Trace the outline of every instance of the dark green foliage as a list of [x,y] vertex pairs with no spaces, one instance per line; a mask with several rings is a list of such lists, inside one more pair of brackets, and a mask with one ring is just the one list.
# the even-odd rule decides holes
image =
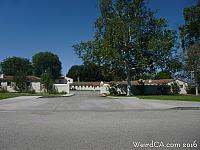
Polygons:
[[15,57],[9,57],[11,58],[6,58],[1,64],[1,72],[6,75],[14,76],[19,73],[22,73],[26,75],[32,75],[32,66],[29,60],[25,58]]
[[171,83],[172,94],[176,95],[180,93],[180,91],[181,91],[179,86],[175,81],[172,85]]
[[24,92],[28,92],[30,88],[30,85],[27,83],[29,83],[27,78],[25,74],[21,72],[22,73],[18,73],[18,74],[14,76],[14,81],[15,87],[14,87],[16,91],[20,92],[20,93]]
[[1,89],[0,87],[0,93],[7,93],[9,92],[5,89]]
[[183,49],[187,49],[190,45],[192,45],[196,42],[200,40],[200,1],[198,0],[197,3],[197,5],[189,7],[184,9],[183,15],[184,15],[185,24],[180,27],[180,32],[182,43],[182,45]]
[[[88,64],[80,65],[75,65],[70,68],[68,72],[67,76],[74,79],[74,81],[78,81],[78,80],[82,82],[86,82],[101,81],[111,81],[116,78],[115,77],[114,74],[116,74],[115,72],[111,72],[109,68],[106,65],[102,66],[97,65],[94,63],[86,63]],[[118,78],[122,76],[119,74],[123,74],[122,70],[121,72],[119,71],[118,75],[120,76]]]
[[45,92],[50,93],[54,91],[54,88],[53,81],[52,77],[50,73],[43,73],[41,76],[41,83],[43,86],[45,90]]
[[36,91],[33,89],[31,89],[27,92],[30,94],[36,94]]
[[61,63],[58,56],[57,55],[50,52],[42,52],[35,54],[32,58],[33,67],[34,71],[34,75],[41,77],[42,74],[46,72],[49,72],[51,75],[53,79],[53,80],[60,76],[61,72]]
[[185,23],[184,25],[180,27],[180,32],[182,43],[182,48],[184,49],[186,56],[183,60],[185,63],[185,68],[187,72],[193,71],[194,73],[194,79],[196,90],[196,95],[198,95],[198,74],[200,65],[200,1],[198,0],[197,3],[197,5],[189,7],[184,9],[184,17]]
[[140,95],[144,95],[145,89],[145,84],[143,80],[140,80],[138,81],[139,85],[136,85],[137,90],[138,88],[139,94]]
[[111,96],[115,96],[119,95],[118,88],[119,87],[115,84],[111,84],[109,90],[109,92]]
[[164,79],[172,79],[171,73],[167,71],[162,71],[158,73],[157,73],[155,77],[154,78],[155,80]]
[[157,90],[159,95],[167,95],[171,94],[171,86],[167,85],[158,85],[158,86]]
[[[194,81],[196,88],[197,89],[198,89],[199,84],[199,80],[200,64],[200,42],[196,42],[194,45],[190,46],[189,47],[187,50],[187,56],[186,61],[185,68],[188,72],[193,71],[194,75]],[[197,90],[196,91],[196,95],[198,95],[198,90]]]
[[[195,86],[190,84],[186,87],[187,94],[195,94],[196,93]],[[200,94],[200,88],[199,86],[198,91]]]
[[71,67],[68,72],[67,77],[69,77],[73,79],[75,81],[81,81],[80,78],[82,71],[82,66],[80,65],[81,66],[77,65],[75,65]]
[[[115,1],[109,0],[100,0],[100,9],[101,13],[100,17],[96,20],[96,32],[94,41],[85,42],[74,46],[76,52],[83,61],[92,61],[99,64],[105,64],[110,67],[110,71],[114,71],[119,70],[125,74],[125,78],[128,82],[127,95],[129,95],[130,88],[130,84],[131,76],[135,76],[138,78],[142,78],[145,76],[149,77],[154,75],[158,67],[163,69],[167,68],[167,62],[169,62],[172,57],[173,48],[175,43],[176,37],[176,32],[167,28],[166,20],[162,18],[158,19],[155,15],[155,13],[146,7],[144,0],[119,0]],[[131,69],[134,68],[135,72]]]

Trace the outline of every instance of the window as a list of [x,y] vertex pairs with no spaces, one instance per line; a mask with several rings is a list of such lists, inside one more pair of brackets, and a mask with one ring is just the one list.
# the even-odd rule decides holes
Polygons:
[[180,85],[180,88],[183,88],[183,85]]
[[27,82],[27,86],[31,86],[31,82]]
[[11,86],[11,82],[7,82],[7,86]]

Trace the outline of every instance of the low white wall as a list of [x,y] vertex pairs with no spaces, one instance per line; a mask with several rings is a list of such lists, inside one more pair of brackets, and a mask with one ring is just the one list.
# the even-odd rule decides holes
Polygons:
[[68,95],[69,91],[69,84],[54,84],[55,87],[58,92],[66,92]]
[[80,86],[71,86],[71,88],[69,89],[74,90],[84,90],[82,91],[86,90],[90,90],[99,91],[100,90],[100,86],[82,86],[78,85]]

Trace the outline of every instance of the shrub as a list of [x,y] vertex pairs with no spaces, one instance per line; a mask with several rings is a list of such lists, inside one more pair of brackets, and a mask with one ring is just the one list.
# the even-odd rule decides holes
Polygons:
[[45,90],[45,92],[50,93],[54,93],[54,90],[53,81],[52,77],[50,73],[43,73],[41,77],[41,83],[42,83]]
[[14,77],[14,83],[15,81],[14,89],[19,92],[21,93],[24,92],[28,92],[30,89],[29,85],[26,83],[28,83],[28,79],[27,79],[25,74],[21,72],[20,72],[15,76]]
[[179,86],[175,81],[172,85],[171,83],[172,94],[174,94],[175,95],[180,93],[180,87]]
[[118,90],[118,88],[116,84],[111,84],[109,88],[109,91],[110,95],[115,96],[115,95],[119,95]]
[[65,94],[67,94],[67,92],[63,91],[61,92],[59,93],[64,95]]
[[35,94],[37,92],[33,89],[32,89],[27,92],[30,94]]
[[[186,88],[187,94],[195,94],[196,92],[195,86],[194,86],[190,84],[188,84],[188,86]],[[200,93],[200,88],[198,90]]]
[[158,85],[157,92],[158,90],[158,94],[165,95],[169,95],[171,92],[171,86],[164,84],[162,85]]
[[8,93],[8,91],[6,89],[2,88],[1,90],[0,88],[0,93]]

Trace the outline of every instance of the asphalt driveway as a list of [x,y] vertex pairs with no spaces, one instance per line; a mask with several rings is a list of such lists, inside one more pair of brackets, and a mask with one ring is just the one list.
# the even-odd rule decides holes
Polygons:
[[[129,99],[118,99],[99,97],[97,92],[77,92],[75,96],[71,97],[53,98],[21,97],[0,101],[0,150],[71,150],[121,150],[142,149],[191,149],[189,147],[193,146],[193,149],[200,149],[199,141],[200,137],[200,110],[194,110],[194,108],[200,107],[200,103],[193,102],[168,101]],[[136,145],[137,142],[143,143],[143,147]],[[149,145],[156,142],[157,145]],[[179,108],[188,108],[186,109],[177,109]],[[145,143],[147,144],[145,148]]]

